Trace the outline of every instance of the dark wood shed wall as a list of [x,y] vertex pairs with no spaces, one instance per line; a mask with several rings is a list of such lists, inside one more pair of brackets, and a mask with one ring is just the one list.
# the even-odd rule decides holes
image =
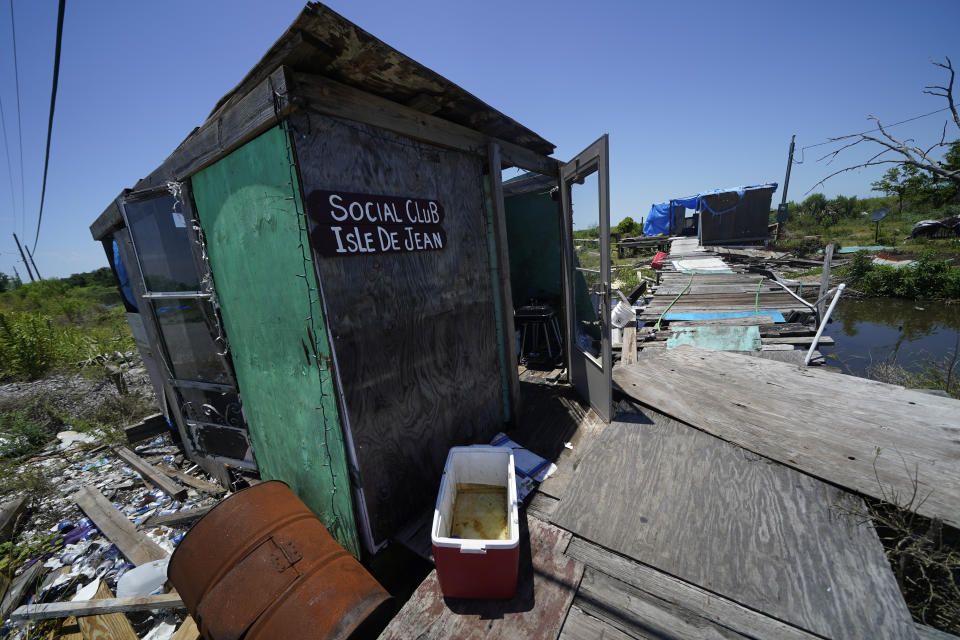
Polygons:
[[700,215],[700,241],[703,246],[736,243],[760,244],[769,236],[768,228],[771,198],[775,188],[746,189],[742,198],[734,191],[705,196],[703,200],[715,211],[720,212],[736,207],[734,209],[716,216],[704,207]]
[[382,542],[434,501],[448,447],[488,441],[502,426],[503,412],[493,289],[491,275],[483,181],[485,161],[479,156],[420,143],[380,128],[314,114],[298,114],[291,121],[305,200],[316,189],[439,200],[445,211],[446,246],[440,250],[412,253],[315,257],[367,507],[375,542]]

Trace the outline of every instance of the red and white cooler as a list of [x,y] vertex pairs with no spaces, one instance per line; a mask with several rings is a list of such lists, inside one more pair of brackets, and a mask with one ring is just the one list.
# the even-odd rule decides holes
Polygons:
[[[446,597],[490,599],[510,599],[516,591],[519,555],[519,518],[513,453],[509,448],[490,446],[451,447],[446,461],[435,509],[431,533],[433,554],[442,592]],[[458,482],[506,487],[507,539],[474,539],[451,537]]]

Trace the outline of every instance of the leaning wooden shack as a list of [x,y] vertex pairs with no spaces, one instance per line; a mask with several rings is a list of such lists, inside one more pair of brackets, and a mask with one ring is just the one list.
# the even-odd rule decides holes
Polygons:
[[[521,256],[545,242],[518,224],[510,235],[500,177],[503,167],[518,167],[538,174],[540,180],[524,193],[548,224],[548,259],[538,261],[536,278],[550,283],[567,344],[590,343],[565,355],[574,385],[607,417],[610,411],[610,355],[608,270],[583,267],[572,250],[570,188],[589,174],[597,174],[597,225],[606,234],[609,228],[606,135],[568,164],[550,158],[554,145],[321,5],[310,3],[266,55],[155,171],[119,195],[90,227],[123,285],[129,320],[163,409],[193,459],[222,479],[226,466],[259,470],[262,477],[287,481],[347,549],[375,551],[407,521],[432,502],[448,447],[487,441],[515,416],[520,399],[514,326],[514,291],[539,291],[519,267],[511,274],[510,250]],[[593,246],[597,264],[609,264],[609,240]],[[589,300],[588,291],[598,303],[574,313],[572,299]],[[509,197],[514,213],[528,206]]]

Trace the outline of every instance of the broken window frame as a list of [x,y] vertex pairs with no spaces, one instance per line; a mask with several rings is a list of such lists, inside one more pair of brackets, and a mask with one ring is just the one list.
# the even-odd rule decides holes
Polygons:
[[[142,288],[143,312],[148,313],[157,329],[158,342],[157,348],[169,387],[174,391],[176,398],[170,398],[170,407],[178,421],[182,424],[187,446],[198,455],[215,462],[250,470],[258,469],[243,412],[239,391],[225,341],[211,336],[226,382],[177,377],[165,334],[153,303],[157,300],[182,300],[207,301],[209,307],[203,311],[222,328],[222,324],[211,285],[209,291],[197,290],[167,291],[150,289],[145,275],[141,249],[143,238],[138,239],[128,213],[128,206],[161,198],[172,198],[171,215],[178,209],[184,220],[184,228],[190,256],[200,286],[212,282],[208,267],[199,252],[199,243],[195,229],[196,221],[185,183],[123,194],[117,201],[130,237],[137,263],[135,277],[139,278]],[[224,424],[189,418],[185,408],[187,403],[180,389],[193,389],[236,394],[238,405],[237,413],[241,419],[241,425]],[[246,442],[246,451],[242,458],[229,457],[203,448],[199,429],[226,428],[242,434]]]

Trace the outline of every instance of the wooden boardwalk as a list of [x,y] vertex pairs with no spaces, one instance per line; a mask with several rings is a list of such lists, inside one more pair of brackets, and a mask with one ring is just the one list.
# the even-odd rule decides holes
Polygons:
[[[915,638],[916,631],[872,525],[852,515],[863,503],[852,494],[679,422],[659,412],[621,402],[615,422],[605,425],[577,400],[568,385],[523,384],[525,414],[509,437],[557,463],[559,469],[529,498],[522,519],[528,525],[521,544],[521,586],[514,600],[487,602],[443,598],[433,571],[383,632],[381,638],[561,638],[566,640],[650,638]],[[420,530],[421,547],[429,546],[429,529]]]
[[[940,633],[913,622],[860,494],[884,498],[909,492],[913,481],[923,494],[917,511],[955,524],[960,505],[957,403],[827,371],[799,366],[811,341],[810,310],[770,280],[696,246],[696,240],[680,239],[672,242],[670,259],[649,302],[638,314],[637,354],[624,349],[613,379],[626,396],[609,426],[579,402],[560,372],[522,372],[523,415],[508,436],[558,465],[558,470],[531,495],[524,510],[527,533],[521,545],[521,586],[514,600],[494,602],[444,599],[433,571],[385,630],[382,638],[534,638],[572,640],[667,638],[938,638]],[[426,519],[406,533],[407,545],[429,558],[429,526]]]
[[[764,358],[798,363],[802,362],[816,330],[806,322],[811,316],[810,310],[766,276],[748,271],[744,266],[724,260],[723,253],[697,246],[696,238],[683,238],[672,241],[670,252],[650,301],[638,314],[637,344],[639,351],[654,352],[672,348],[678,343],[745,352]],[[822,360],[817,352],[814,364],[821,364]],[[831,344],[831,338],[824,338],[820,344]]]

